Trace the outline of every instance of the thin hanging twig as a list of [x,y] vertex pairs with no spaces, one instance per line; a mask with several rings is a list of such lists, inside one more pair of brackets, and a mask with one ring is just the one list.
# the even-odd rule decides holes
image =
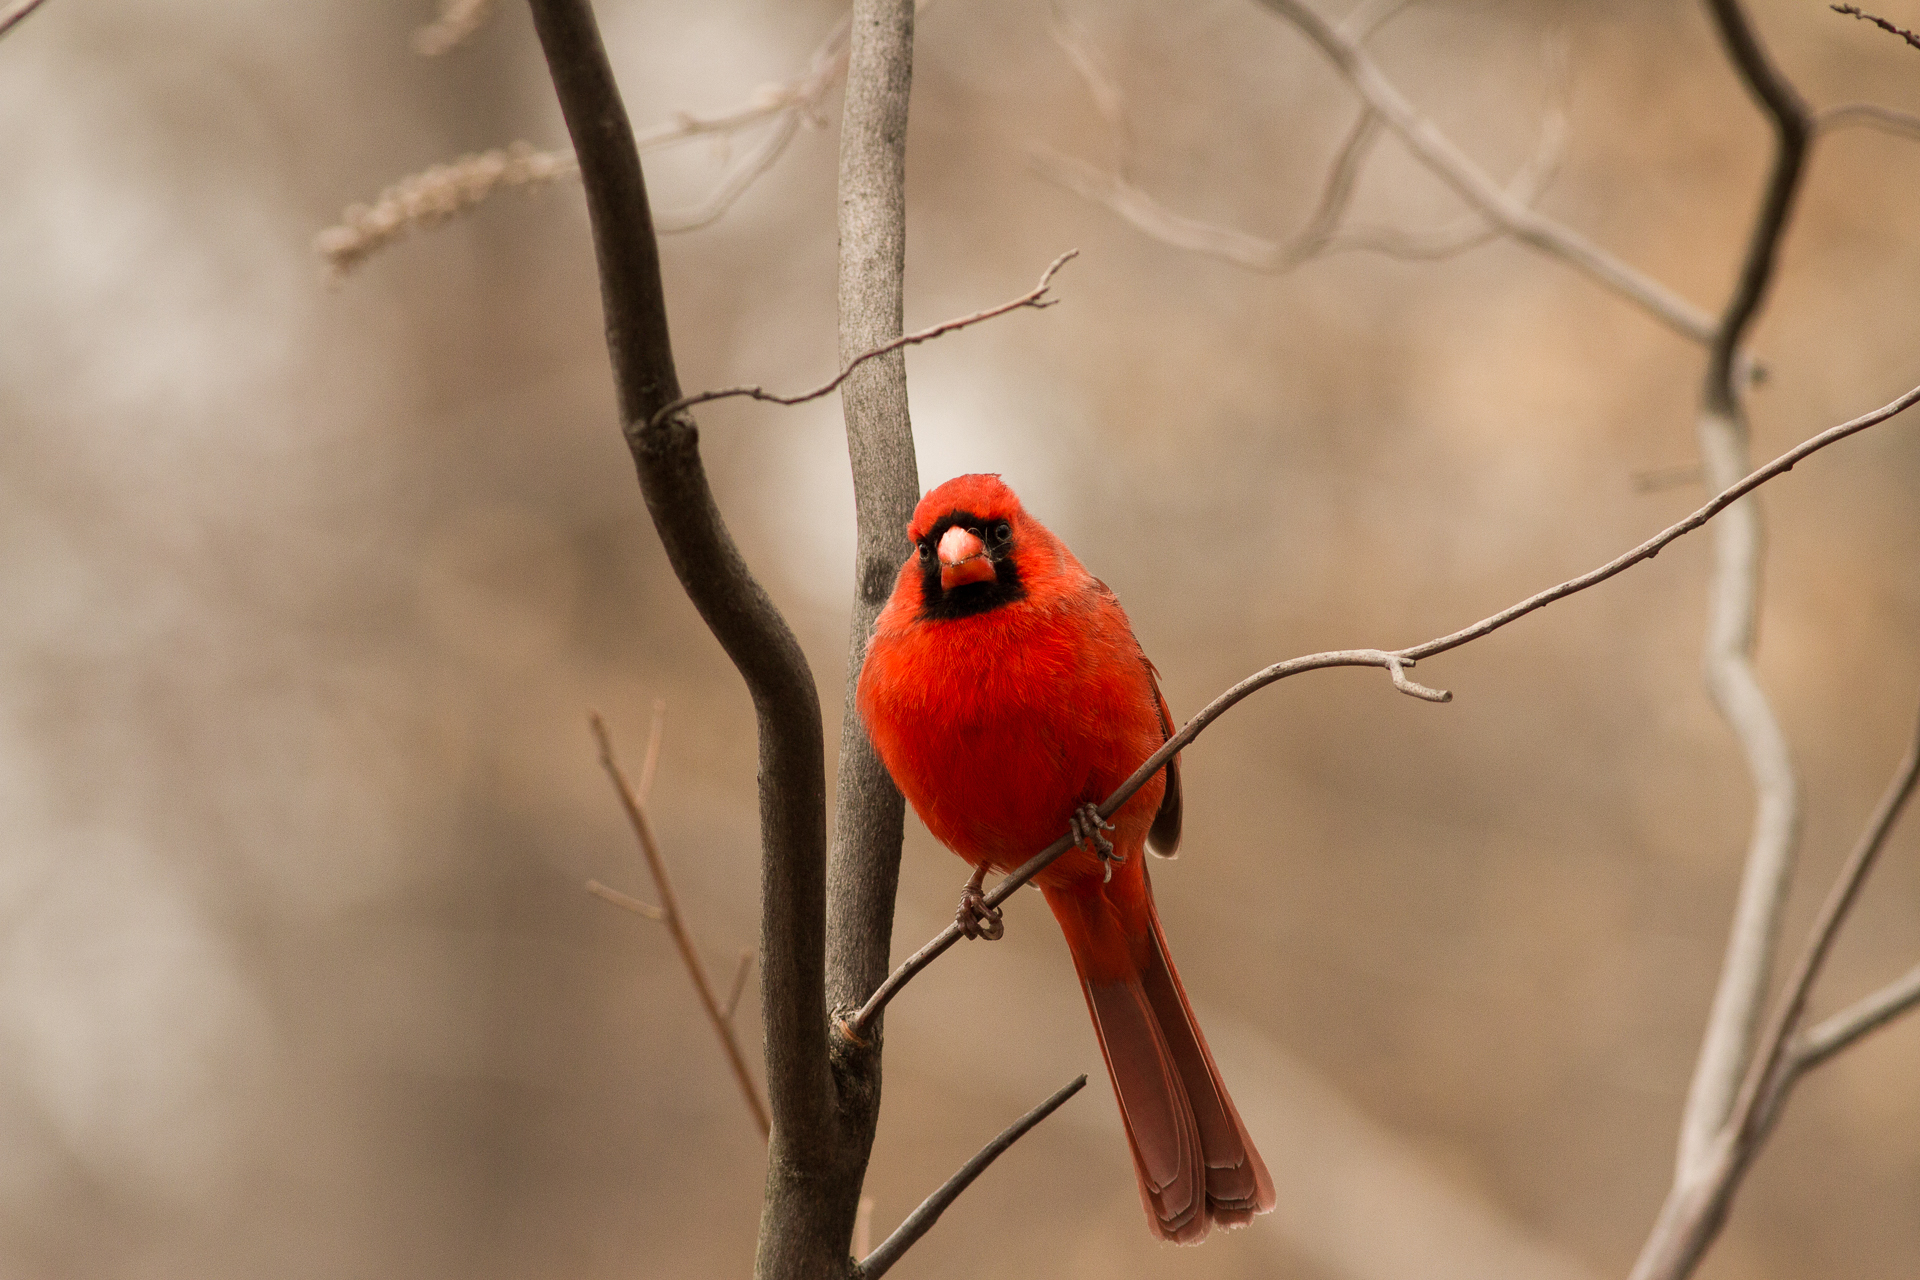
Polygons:
[[[659,917],[667,925],[705,1011],[719,1039],[745,1101],[764,1139],[772,1131],[768,1110],[749,1071],[730,1019],[731,1007],[724,1009],[716,998],[696,946],[683,917],[642,800],[621,770],[603,719],[597,712],[590,714],[590,725],[598,745],[600,761],[614,784],[654,880],[660,898]],[[604,898],[651,915],[646,905],[591,882],[588,888]],[[657,757],[659,720],[656,714],[654,743],[649,752],[649,767]],[[646,780],[651,781],[651,766]]]

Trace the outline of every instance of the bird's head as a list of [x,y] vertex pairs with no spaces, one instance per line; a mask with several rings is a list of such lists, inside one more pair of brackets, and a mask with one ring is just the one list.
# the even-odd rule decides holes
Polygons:
[[1030,542],[1049,538],[1045,530],[1025,513],[1016,495],[994,474],[969,474],[954,478],[927,493],[917,506],[907,532],[914,547],[902,583],[916,573],[920,589],[920,618],[951,619],[981,613],[1024,598],[1028,590],[1022,574],[1023,553]]

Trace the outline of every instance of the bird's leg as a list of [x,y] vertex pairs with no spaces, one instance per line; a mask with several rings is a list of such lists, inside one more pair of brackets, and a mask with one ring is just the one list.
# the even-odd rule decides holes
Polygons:
[[1103,864],[1103,882],[1110,882],[1114,862],[1126,862],[1126,856],[1115,851],[1111,841],[1102,833],[1113,828],[1113,824],[1102,819],[1095,804],[1088,803],[1076,810],[1070,820],[1070,829],[1077,845],[1089,846]]
[[982,865],[976,867],[964,888],[956,914],[956,922],[969,939],[999,940],[1005,934],[1001,909],[986,906],[983,886],[986,867]]

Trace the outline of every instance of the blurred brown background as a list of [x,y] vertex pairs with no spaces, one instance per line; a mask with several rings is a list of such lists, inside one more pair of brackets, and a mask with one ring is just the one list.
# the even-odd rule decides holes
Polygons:
[[[431,6],[52,0],[0,45],[0,1273],[21,1278],[744,1276],[751,1263],[763,1155],[663,930],[582,893],[589,876],[652,896],[584,726],[596,707],[637,762],[655,696],[670,708],[654,813],[712,967],[724,973],[758,927],[751,709],[663,563],[616,427],[587,228],[576,186],[507,196],[326,286],[308,243],[344,206],[429,163],[513,140],[565,144],[525,9],[508,2],[466,47],[426,62],[407,43]],[[1420,669],[1457,698],[1441,708],[1396,695],[1379,673],[1316,673],[1259,696],[1189,750],[1187,853],[1155,876],[1174,951],[1289,1202],[1254,1228],[1184,1251],[1151,1242],[1065,951],[1035,898],[1017,902],[1006,942],[956,951],[891,1009],[886,1110],[868,1184],[883,1233],[989,1135],[1078,1070],[1095,1083],[993,1169],[902,1265],[899,1276],[1360,1277],[1446,1274],[1446,1250],[1520,1248],[1535,1274],[1621,1274],[1658,1208],[1747,832],[1749,785],[1697,679],[1707,539],[1693,538],[1619,580]],[[1103,161],[1103,129],[1035,5],[942,0],[921,17],[910,153],[909,326],[1013,296],[1069,246],[1059,305],[942,339],[908,359],[923,481],[995,469],[1120,593],[1180,715],[1261,664],[1321,648],[1417,642],[1599,562],[1698,504],[1697,486],[1638,492],[1635,472],[1689,463],[1700,352],[1556,263],[1503,243],[1430,265],[1347,255],[1267,278],[1160,246],[1029,171],[1029,142]],[[1725,300],[1769,140],[1694,4],[1427,3],[1389,25],[1375,49],[1405,90],[1497,174],[1525,159],[1550,88],[1542,41],[1564,32],[1571,70],[1567,163],[1542,205],[1709,309]],[[1760,663],[1805,775],[1804,879],[1786,925],[1795,940],[1901,751],[1920,696],[1920,423],[1902,419],[1830,451],[1765,491],[1771,548]],[[1131,98],[1142,183],[1179,211],[1282,239],[1307,218],[1355,100],[1299,36],[1244,0],[1083,7],[1081,16]],[[1891,398],[1920,376],[1920,146],[1861,131],[1822,144],[1756,344],[1774,378],[1752,401],[1756,458]],[[1719,1280],[1920,1273],[1920,1018],[1910,1018],[1807,1081],[1701,1274]],[[833,369],[834,128],[810,130],[718,226],[666,242],[668,289],[685,383],[807,386]],[[712,477],[747,554],[796,625],[837,716],[853,536],[837,402],[784,410],[733,402],[701,412]],[[832,2],[606,0],[601,16],[637,122],[720,110],[797,73],[840,13]],[[1817,3],[1756,4],[1771,48],[1809,98],[1920,108],[1920,54]],[[1920,958],[1920,826],[1908,822],[1845,935],[1815,1012],[1834,1009]],[[947,919],[965,868],[912,825],[894,943],[903,955]],[[1426,227],[1456,207],[1388,143],[1358,192],[1358,216]],[[697,204],[722,168],[711,146],[650,160],[657,207]],[[1881,0],[1889,19],[1920,26],[1920,3]]]

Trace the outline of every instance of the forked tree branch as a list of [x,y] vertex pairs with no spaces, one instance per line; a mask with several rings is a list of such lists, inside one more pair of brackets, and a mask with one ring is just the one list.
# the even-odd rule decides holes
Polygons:
[[[722,1046],[732,1072],[763,1140],[770,1136],[771,1121],[737,1039],[730,1015],[747,971],[743,963],[726,1007],[717,999],[694,940],[680,910],[672,882],[641,797],[620,768],[603,718],[596,712],[590,715],[590,725],[597,744],[600,762],[612,781],[653,878],[661,905],[648,911],[647,905],[590,882],[589,890],[620,905],[635,907],[666,924],[704,1010]],[[654,736],[649,747],[649,764],[658,757],[659,721],[656,716]]]
[[1918,723],[1908,750],[1834,884],[1810,932],[1808,942],[1787,983],[1746,1078],[1730,1123],[1744,1130],[1769,1129],[1793,1078],[1809,1064],[1809,1056],[1792,1043],[1802,1024],[1808,999],[1835,941],[1888,837],[1910,798],[1920,774],[1920,727]]
[[1809,994],[1871,868],[1920,777],[1920,728],[1917,724],[1909,749],[1842,869],[1811,930],[1809,940],[1779,1000],[1726,1121],[1691,1166],[1681,1169],[1629,1280],[1680,1280],[1690,1274],[1721,1228],[1734,1195],[1777,1120],[1789,1094],[1802,1075],[1920,1002],[1920,968],[1801,1037],[1797,1035]]
[[[1718,330],[1712,319],[1663,284],[1605,251],[1584,236],[1530,206],[1532,195],[1521,182],[1502,187],[1429,119],[1419,113],[1362,48],[1367,35],[1401,6],[1392,0],[1364,5],[1337,27],[1299,0],[1258,0],[1313,42],[1361,97],[1367,109],[1397,135],[1415,159],[1435,174],[1496,230],[1572,266],[1692,341],[1709,344]],[[1125,172],[1110,175],[1083,163],[1042,150],[1043,171],[1090,199],[1107,205],[1156,238],[1259,270],[1279,270],[1291,265],[1287,249],[1259,237],[1174,214],[1126,179]],[[1399,237],[1375,229],[1343,248],[1365,248],[1419,257],[1454,252],[1475,241],[1477,233],[1450,231],[1403,244]],[[1094,84],[1097,67],[1076,56],[1075,65]],[[1338,187],[1338,163],[1329,187]],[[1071,38],[1071,29],[1056,27]]]
[[621,419],[648,508],[679,582],[747,684],[757,714],[762,845],[762,1008],[766,1034],[768,1100],[773,1123],[769,1160],[774,1168],[794,1168],[833,1148],[834,1096],[823,1031],[825,855],[824,747],[818,698],[810,671],[793,633],[742,560],[712,497],[698,449],[698,428],[684,411],[655,422],[655,411],[680,395],[667,323],[656,239],[637,147],[588,0],[530,0],[534,22],[581,167],[601,283],[609,346]]
[[870,361],[1022,308],[1045,309],[1059,300],[1046,298],[1052,278],[1067,261],[1078,255],[1075,248],[1060,255],[1047,267],[1036,286],[1023,295],[989,308],[948,320],[910,334],[896,337],[856,354],[837,375],[811,390],[790,395],[772,393],[759,386],[736,386],[706,391],[680,398],[662,407],[655,415],[658,419],[692,406],[728,398],[744,397],[785,406],[792,406],[826,396],[842,386],[860,367]]
[[1698,342],[1710,342],[1717,330],[1710,318],[1656,280],[1600,249],[1584,236],[1530,207],[1490,177],[1429,119],[1421,115],[1382,72],[1353,34],[1328,22],[1300,0],[1258,0],[1263,5],[1293,25],[1312,41],[1417,159],[1488,220],[1518,241],[1564,262],[1637,305],[1674,330]]
[[[1123,94],[1083,30],[1055,7],[1052,25],[1053,37],[1080,74],[1109,131],[1115,155],[1111,172],[1036,144],[1029,146],[1029,156],[1039,174],[1116,213],[1147,235],[1173,247],[1222,259],[1248,270],[1265,273],[1286,272],[1316,257],[1342,252],[1369,251],[1400,258],[1425,259],[1449,256],[1505,233],[1477,213],[1429,232],[1408,232],[1388,227],[1340,228],[1359,175],[1383,124],[1380,115],[1367,103],[1329,168],[1320,200],[1304,228],[1286,244],[1173,212],[1131,179],[1132,147]],[[1535,153],[1507,185],[1508,196],[1531,207],[1558,168],[1565,131],[1564,116],[1557,102],[1545,113]],[[1388,0],[1353,13],[1342,28],[1356,45],[1402,6],[1401,0]],[[1554,85],[1562,85],[1565,76],[1555,75]]]
[[[1817,434],[1719,494],[1688,517],[1596,569],[1542,591],[1458,631],[1400,650],[1361,649],[1323,652],[1282,662],[1255,673],[1215,698],[1191,718],[1098,807],[1101,817],[1109,817],[1174,756],[1224,713],[1246,697],[1282,679],[1308,671],[1339,667],[1365,666],[1386,669],[1403,692],[1431,701],[1448,701],[1452,694],[1419,686],[1404,677],[1402,669],[1485,636],[1538,609],[1596,585],[1657,554],[1675,540],[1701,527],[1731,504],[1833,443],[1890,419],[1920,401],[1920,385],[1885,406]],[[858,1041],[875,1015],[906,983],[964,935],[957,923],[950,925],[900,965],[853,1016],[839,1022],[840,1033]],[[1074,845],[1074,835],[1067,833],[1001,880],[983,899],[987,907],[996,907]]]
[[854,1273],[858,1280],[877,1280],[922,1236],[930,1229],[948,1206],[997,1158],[1085,1086],[1087,1078],[1083,1073],[1016,1121],[972,1157],[946,1182],[917,1207],[885,1241],[857,1265]]

